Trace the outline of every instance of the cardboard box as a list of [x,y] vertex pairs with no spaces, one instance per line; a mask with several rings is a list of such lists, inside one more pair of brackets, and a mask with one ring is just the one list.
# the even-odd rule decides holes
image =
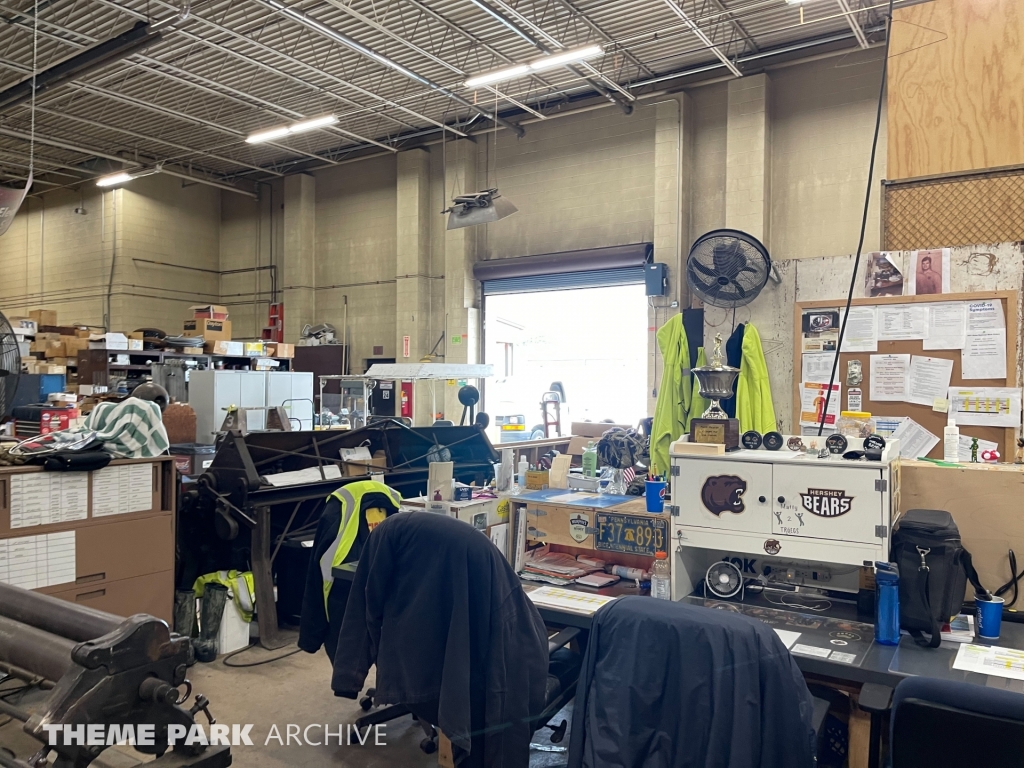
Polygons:
[[47,359],[54,358],[65,358],[68,356],[68,352],[63,341],[51,341],[47,343],[47,347],[45,351],[45,355]]
[[51,332],[38,332],[35,336],[35,341],[38,342],[61,341],[61,336],[59,333]]
[[134,338],[128,338],[128,347],[129,351],[144,351],[144,344],[143,340]]
[[128,350],[128,339],[124,334],[115,332],[109,332],[104,334],[92,334],[89,339],[88,345],[88,349]]
[[268,348],[268,355],[272,357],[283,358],[294,358],[295,354],[295,344],[279,343],[267,344]]
[[38,340],[31,342],[29,349],[31,354],[45,354],[48,347],[51,342],[43,340]]
[[75,357],[78,351],[88,349],[89,339],[75,336],[62,336],[61,340],[65,347],[68,357]]
[[261,340],[256,342],[244,342],[245,356],[250,357],[263,357],[267,355],[265,344]]
[[343,461],[343,473],[345,477],[361,476],[371,474],[378,470],[382,472],[387,468],[387,462],[386,455],[381,451],[377,451],[372,457],[368,448],[364,446],[355,448],[341,448],[339,454]]
[[80,327],[76,328],[75,337],[82,338],[87,340],[91,335],[91,330],[87,327]]
[[183,336],[201,336],[206,341],[231,340],[232,334],[231,321],[199,318],[183,321]]
[[447,515],[463,521],[484,532],[490,527],[508,522],[509,504],[507,499],[497,498],[462,501],[431,501],[422,496],[403,500],[403,506]]
[[35,320],[22,317],[10,317],[8,319],[13,329],[17,332],[23,332],[27,335],[34,335],[38,330],[38,326]]
[[567,453],[573,456],[582,456],[584,450],[589,444],[591,442],[597,443],[597,439],[589,437],[572,436],[570,440],[569,444],[566,450]]
[[585,437],[594,439],[598,439],[607,431],[614,428],[629,429],[634,425],[596,422],[572,422],[571,435]]
[[56,311],[50,310],[33,310],[29,312],[29,317],[36,322],[37,326],[57,326],[57,315]]
[[145,335],[143,331],[135,331],[128,334],[127,335],[130,340],[145,340]]
[[190,307],[193,313],[193,318],[200,319],[227,320],[229,316],[228,308],[220,305],[194,305]]
[[241,357],[244,356],[244,342],[238,341],[227,341],[222,340],[218,341],[206,341],[204,344],[204,349],[207,354]]
[[200,355],[204,353],[204,347],[186,347],[181,349],[181,353],[183,354]]
[[549,470],[528,470],[526,474],[526,490],[541,490],[547,487],[549,482]]

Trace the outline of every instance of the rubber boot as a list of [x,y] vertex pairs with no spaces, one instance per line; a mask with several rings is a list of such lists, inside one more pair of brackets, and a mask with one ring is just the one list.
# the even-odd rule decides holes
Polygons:
[[228,589],[220,584],[207,584],[204,590],[200,613],[200,628],[199,639],[194,643],[196,659],[202,662],[211,662],[215,660],[218,654],[218,644],[217,639],[223,615],[228,598]]
[[174,603],[173,630],[178,635],[189,639],[189,645],[186,664],[191,667],[195,662],[195,654],[191,639],[195,628],[196,608],[194,590],[177,590],[175,594]]

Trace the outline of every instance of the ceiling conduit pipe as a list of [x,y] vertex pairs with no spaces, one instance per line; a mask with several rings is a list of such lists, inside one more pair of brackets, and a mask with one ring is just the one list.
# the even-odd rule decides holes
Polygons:
[[362,44],[350,37],[277,0],[255,0],[260,4],[270,8],[339,43],[440,93],[487,118],[496,124],[505,127],[521,137],[525,132],[523,128],[478,105],[474,104],[445,87]]

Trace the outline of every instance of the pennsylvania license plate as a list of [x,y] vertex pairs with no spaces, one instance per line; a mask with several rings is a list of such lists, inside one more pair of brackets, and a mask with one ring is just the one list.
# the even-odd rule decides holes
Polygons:
[[664,518],[649,516],[636,516],[596,512],[595,549],[600,550],[649,556],[653,557],[659,551],[666,551],[668,523]]

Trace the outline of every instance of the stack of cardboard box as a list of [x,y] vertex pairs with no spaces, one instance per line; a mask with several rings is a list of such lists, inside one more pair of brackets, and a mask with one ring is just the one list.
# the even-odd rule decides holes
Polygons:
[[75,368],[78,351],[89,347],[89,329],[83,326],[58,326],[57,313],[52,310],[31,310],[28,318],[20,317],[10,318],[21,348],[23,366],[28,373],[69,375],[68,367]]

